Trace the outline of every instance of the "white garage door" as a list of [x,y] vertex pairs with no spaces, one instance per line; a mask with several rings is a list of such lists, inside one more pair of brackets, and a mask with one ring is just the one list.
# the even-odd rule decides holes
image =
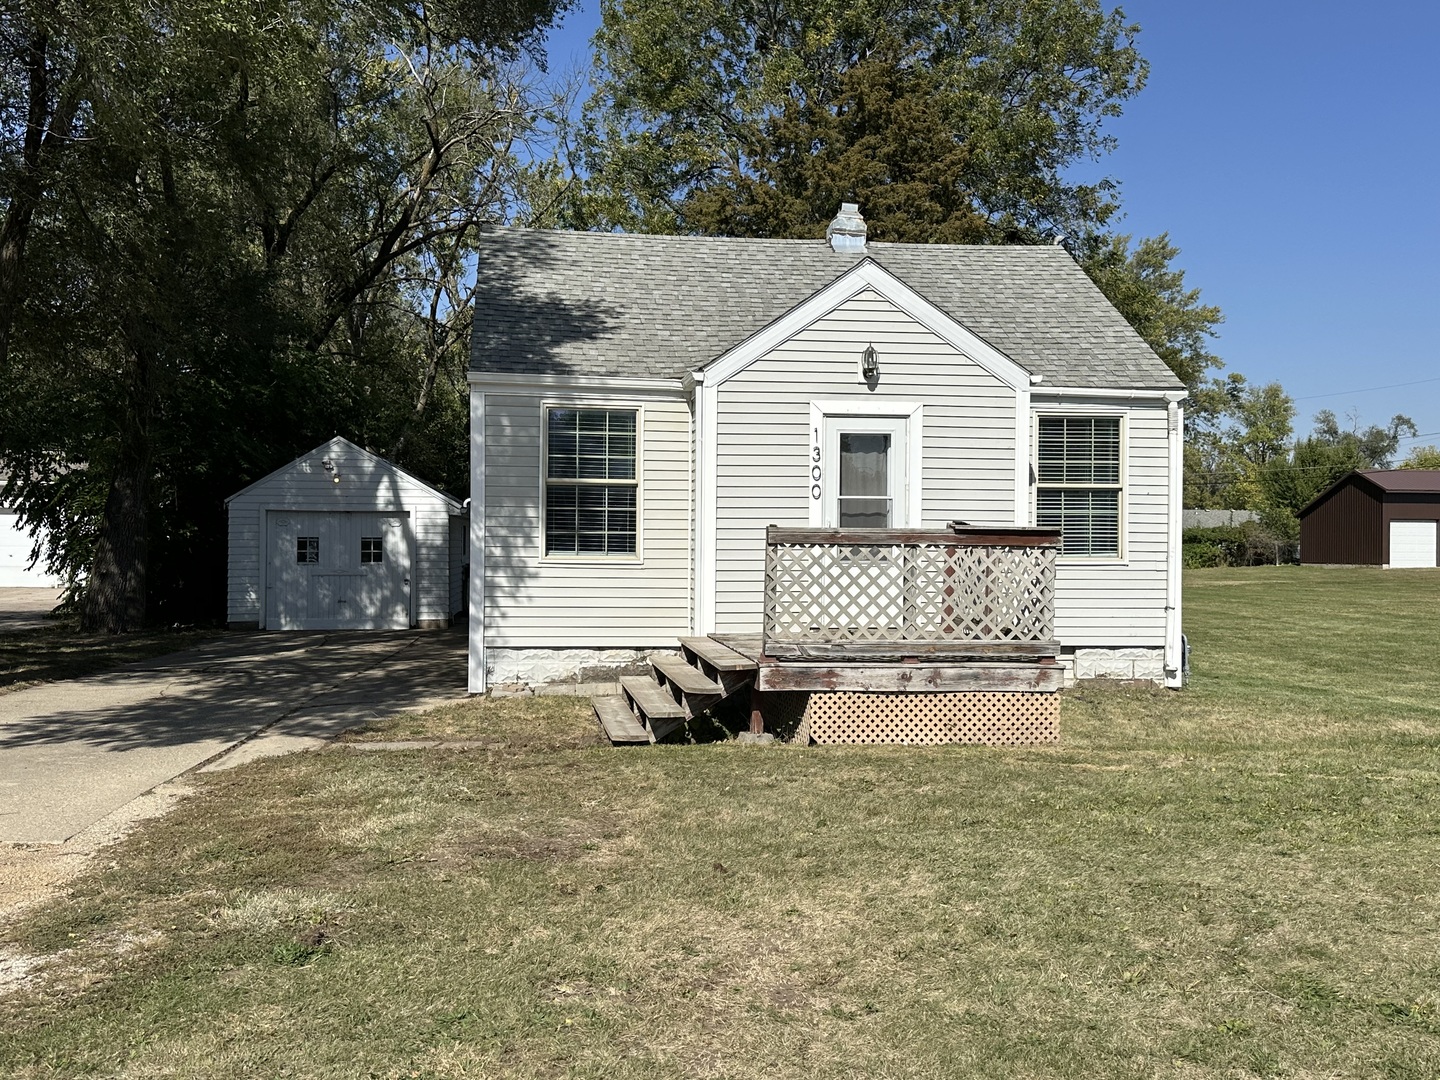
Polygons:
[[18,525],[18,514],[12,510],[0,510],[0,587],[15,588],[57,588],[60,580],[44,571],[40,564],[33,568],[29,567],[33,542],[29,533]]
[[410,625],[412,547],[406,513],[316,512],[268,512],[267,517],[267,629],[404,629]]
[[1395,568],[1432,568],[1437,566],[1437,521],[1392,521],[1390,532],[1390,567]]

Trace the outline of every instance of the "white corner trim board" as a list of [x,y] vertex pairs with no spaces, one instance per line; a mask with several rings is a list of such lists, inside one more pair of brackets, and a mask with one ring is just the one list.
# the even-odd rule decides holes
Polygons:
[[704,370],[695,372],[694,409],[697,428],[696,511],[695,555],[697,572],[696,605],[695,609],[696,633],[704,635],[714,631],[715,623],[717,579],[716,555],[718,544],[717,528],[718,524],[715,496],[718,477],[718,386],[710,382]]
[[469,528],[470,569],[468,606],[468,690],[472,693],[483,693],[487,689],[485,638],[485,531],[486,509],[485,446],[485,393],[472,386],[470,397],[470,443],[471,489]]

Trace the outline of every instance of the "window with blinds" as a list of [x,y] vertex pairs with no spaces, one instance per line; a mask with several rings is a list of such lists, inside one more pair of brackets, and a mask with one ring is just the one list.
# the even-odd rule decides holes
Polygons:
[[545,555],[634,555],[637,550],[637,411],[553,407],[546,410],[547,445],[544,544]]
[[1120,418],[1111,417],[1041,416],[1038,421],[1037,454],[1037,525],[1061,530],[1063,554],[1117,557],[1120,553],[1121,489],[1121,445]]

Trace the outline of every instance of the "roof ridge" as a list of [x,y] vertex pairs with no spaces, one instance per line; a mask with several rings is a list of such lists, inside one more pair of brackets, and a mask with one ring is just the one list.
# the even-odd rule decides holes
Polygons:
[[[623,240],[661,242],[778,245],[806,245],[821,249],[830,247],[823,237],[750,237],[695,233],[658,233],[541,228],[507,225],[486,225],[480,231],[518,235],[556,236],[592,240]],[[834,253],[852,257],[864,255],[869,249],[932,251],[938,250],[1004,252],[1065,252],[1052,244],[916,242],[872,240],[860,251]]]

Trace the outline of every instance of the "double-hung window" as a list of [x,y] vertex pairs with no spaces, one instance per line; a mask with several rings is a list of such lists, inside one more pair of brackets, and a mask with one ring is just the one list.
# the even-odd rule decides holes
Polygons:
[[544,553],[548,555],[632,555],[637,553],[637,410],[630,409],[555,407],[546,408],[547,454],[546,459]]
[[1121,447],[1121,421],[1119,417],[1087,416],[1040,416],[1038,420],[1037,455],[1037,525],[1061,530],[1063,555],[1118,557],[1121,553],[1120,529],[1122,490]]

